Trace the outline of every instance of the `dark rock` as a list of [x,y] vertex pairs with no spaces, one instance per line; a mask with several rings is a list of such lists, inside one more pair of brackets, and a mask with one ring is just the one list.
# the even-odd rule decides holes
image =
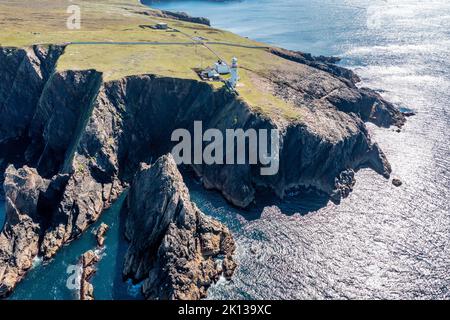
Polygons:
[[[64,46],[41,46],[37,45],[29,48],[20,49],[16,48],[0,48],[0,112],[1,116],[0,125],[0,185],[3,184],[3,174],[9,164],[14,163],[17,167],[21,167],[26,163],[24,159],[24,151],[30,143],[27,131],[38,104],[39,99],[46,84],[54,70],[59,57],[64,51]],[[0,187],[0,198],[3,198],[3,191]]]
[[48,83],[41,96],[31,122],[29,132],[32,142],[26,152],[26,158],[29,163],[34,163],[41,175],[45,177],[51,177],[60,172],[68,172],[68,167],[71,163],[67,163],[68,152],[75,136],[79,135],[80,125],[89,117],[92,110],[92,102],[95,98],[98,92],[102,79],[101,73],[91,70],[86,70],[82,71],[67,71],[55,73]]
[[344,171],[337,177],[335,179],[335,190],[332,194],[330,198],[336,202],[340,202],[341,199],[346,197],[350,194],[353,189],[354,184],[356,183],[354,171],[350,169],[351,170]]
[[184,12],[175,12],[163,10],[161,12],[165,17],[179,20],[189,22],[210,26],[211,24],[209,19],[202,17],[193,17],[188,14]]
[[90,281],[92,277],[96,272],[95,265],[100,261],[100,257],[93,251],[89,250],[81,256],[80,261],[81,268],[80,291],[80,300],[94,300],[94,288]]
[[399,187],[403,184],[401,180],[397,178],[395,178],[392,180],[392,184],[397,187]]
[[[0,113],[2,117],[0,124],[0,143],[25,135],[28,127],[36,109],[37,103],[46,83],[50,77],[55,67],[59,57],[64,52],[64,47],[58,46],[33,46],[32,48],[20,49],[0,48],[0,83],[2,83],[2,89],[0,89]],[[26,90],[23,89],[26,84]]]
[[131,186],[127,202],[128,218],[126,224],[126,237],[131,242],[125,258],[124,275],[136,281],[144,280],[143,293],[147,299],[170,299],[193,300],[204,298],[210,285],[217,281],[222,273],[230,279],[237,265],[233,261],[232,255],[235,249],[235,245],[229,230],[220,223],[204,215],[190,200],[188,191],[171,155],[167,155],[158,159],[154,166],[142,165]]
[[77,172],[71,176],[65,189],[62,198],[57,207],[52,214],[49,225],[43,238],[40,250],[45,260],[51,259],[56,253],[62,245],[76,238],[94,222],[97,220],[106,205],[103,199],[104,187],[101,183],[97,183],[87,171],[85,172]]
[[327,99],[340,110],[347,113],[355,113],[364,121],[373,123],[379,126],[386,127],[393,125],[400,127],[405,123],[405,117],[399,112],[395,106],[382,98],[379,94],[372,90],[367,88],[362,88],[356,89],[348,87],[336,90],[327,96]]
[[[147,10],[144,11],[140,10],[134,10],[134,14],[135,13],[147,16],[163,18],[183,21],[200,24],[210,26],[211,24],[209,19],[202,17],[194,17],[184,12],[176,12],[164,10],[151,10],[153,11]],[[141,28],[146,28],[148,27],[153,28],[153,26],[140,25]]]
[[96,232],[96,237],[97,243],[99,247],[103,247],[104,246],[105,238],[104,236],[109,229],[109,226],[104,223],[102,223],[99,227]]
[[273,54],[281,57],[288,60],[304,64],[317,69],[328,72],[336,76],[344,79],[349,81],[354,84],[360,81],[360,78],[352,71],[348,69],[334,65],[341,60],[335,57],[326,57],[322,56],[318,57],[314,57],[310,54],[297,51],[292,51],[280,48],[273,47],[269,51]]
[[[23,196],[6,198],[10,217],[2,235],[0,269],[1,293],[8,294],[30,266],[30,259],[39,252],[46,260],[52,258],[59,248],[76,238],[98,219],[100,215],[132,181],[137,171],[141,173],[152,170],[140,170],[140,162],[149,163],[172,149],[171,134],[175,129],[184,128],[193,133],[193,121],[202,121],[205,129],[216,128],[223,132],[227,129],[280,129],[280,170],[275,176],[260,176],[260,166],[240,165],[194,165],[194,169],[208,189],[217,189],[230,203],[244,208],[254,202],[257,188],[262,186],[282,198],[293,188],[306,187],[325,192],[337,202],[351,192],[354,182],[353,172],[363,167],[368,167],[388,178],[391,171],[389,163],[377,144],[372,142],[363,121],[370,121],[380,126],[401,125],[405,120],[395,107],[372,90],[356,88],[357,77],[350,71],[335,65],[335,59],[288,52],[275,53],[297,63],[286,62],[288,72],[277,72],[266,80],[269,87],[282,98],[293,102],[302,112],[301,119],[290,121],[274,115],[271,119],[226,90],[213,90],[208,84],[193,80],[168,78],[151,75],[132,76],[104,83],[101,74],[93,70],[55,72],[55,65],[64,48],[36,46],[28,49],[0,49],[0,177],[11,162],[18,167],[26,166],[38,168],[31,173],[24,167],[28,179],[42,182],[31,194],[40,196],[19,216],[14,210],[22,205]],[[190,250],[188,256],[161,248],[160,242],[198,247],[201,252],[195,260],[203,263],[209,274],[204,286],[183,290],[156,292],[147,289],[147,296],[187,297],[191,291],[194,297],[204,296],[207,286],[221,272],[235,269],[232,260],[225,260],[216,271],[209,262],[218,252],[217,240],[225,231],[206,232],[193,236],[193,231],[215,223],[203,221],[200,214],[190,214],[192,223],[185,225],[176,219],[173,210],[163,211],[170,222],[152,222],[160,238],[149,237],[153,242],[152,252],[156,253],[158,264],[148,263],[145,256],[130,257],[129,271],[136,280],[148,275],[160,273],[158,265],[173,265],[182,270],[193,258]],[[184,279],[199,278],[198,274],[185,278],[179,270],[177,277]],[[16,261],[15,255],[26,257]]]
[[16,170],[11,164],[8,168],[5,174],[4,188],[6,200],[6,222],[3,230],[0,236],[0,297],[8,295],[22,278],[27,270],[31,268],[33,259],[38,255],[39,249],[39,239],[41,232],[40,217],[37,210],[40,196],[46,191],[49,185],[49,181],[41,178],[34,169],[26,167]]

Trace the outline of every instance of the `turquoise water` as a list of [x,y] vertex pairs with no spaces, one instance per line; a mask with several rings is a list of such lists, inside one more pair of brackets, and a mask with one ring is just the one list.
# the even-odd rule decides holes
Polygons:
[[[128,282],[122,282],[122,273],[123,259],[127,246],[123,236],[123,218],[120,214],[120,210],[123,200],[123,196],[108,210],[104,212],[100,219],[78,239],[61,249],[53,260],[45,264],[38,260],[35,261],[35,266],[18,285],[10,299],[15,300],[31,299],[46,300],[64,299],[68,300],[77,299],[77,291],[70,286],[71,281],[70,277],[73,273],[68,270],[69,266],[77,265],[79,257],[86,251],[96,248],[95,236],[92,231],[96,229],[102,221],[111,226],[106,235],[105,248],[98,252],[102,257],[97,266],[97,271],[92,280],[95,298],[99,300],[106,300],[110,299],[123,300],[140,299],[140,289]],[[67,285],[69,280],[69,288]]]

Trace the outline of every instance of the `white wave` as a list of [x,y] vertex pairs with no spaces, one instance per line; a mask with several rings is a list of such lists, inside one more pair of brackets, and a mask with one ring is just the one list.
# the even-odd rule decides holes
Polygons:
[[42,265],[43,261],[43,257],[39,256],[37,256],[33,259],[32,263],[32,267],[31,268],[33,269],[41,265]]

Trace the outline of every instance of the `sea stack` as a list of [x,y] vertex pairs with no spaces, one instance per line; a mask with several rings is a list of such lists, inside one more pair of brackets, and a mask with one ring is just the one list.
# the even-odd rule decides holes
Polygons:
[[233,257],[235,245],[232,235],[226,227],[217,221],[205,215],[192,203],[186,186],[172,156],[168,154],[158,159],[153,166],[142,164],[133,182],[128,196],[126,208],[128,215],[126,226],[126,237],[131,242],[125,258],[124,275],[136,281],[144,281],[143,288],[143,293],[146,299],[168,299],[195,300],[205,298],[209,287],[223,275],[230,279],[236,267]]

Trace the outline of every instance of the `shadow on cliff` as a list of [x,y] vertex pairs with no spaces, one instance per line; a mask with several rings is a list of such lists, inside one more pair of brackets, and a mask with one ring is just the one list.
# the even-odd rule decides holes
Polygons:
[[255,202],[245,209],[238,208],[227,202],[220,192],[213,190],[206,190],[200,181],[191,170],[183,168],[182,172],[183,178],[190,192],[191,198],[196,205],[205,213],[223,222],[227,219],[227,225],[231,225],[232,230],[234,225],[240,222],[234,221],[233,216],[238,215],[249,221],[256,220],[260,218],[265,208],[274,206],[278,207],[283,214],[290,216],[296,214],[305,215],[317,211],[329,204],[330,198],[327,194],[312,190],[300,190],[290,194],[283,199],[278,198],[269,190],[257,190]]

